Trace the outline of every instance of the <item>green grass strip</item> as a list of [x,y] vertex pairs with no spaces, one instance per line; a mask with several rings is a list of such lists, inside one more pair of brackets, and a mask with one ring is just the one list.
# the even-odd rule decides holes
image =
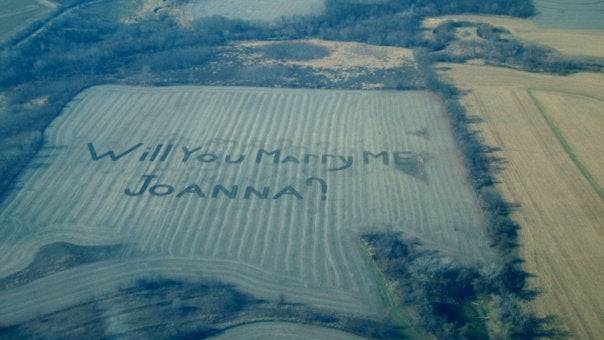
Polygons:
[[385,275],[370,256],[369,247],[365,242],[361,241],[360,244],[363,255],[372,273],[378,288],[378,292],[387,310],[390,319],[393,324],[401,333],[401,337],[404,339],[415,339],[420,340],[432,338],[430,336],[414,326],[412,321],[413,317],[410,308],[401,304],[400,300],[391,287]]

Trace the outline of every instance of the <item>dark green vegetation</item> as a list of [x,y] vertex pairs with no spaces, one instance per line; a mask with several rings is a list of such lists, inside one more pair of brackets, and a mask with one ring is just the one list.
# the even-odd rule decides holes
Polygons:
[[[294,304],[283,301],[273,302],[259,299],[241,292],[233,286],[213,281],[197,282],[160,278],[149,278],[139,280],[122,288],[89,301],[84,301],[77,305],[35,318],[16,325],[0,325],[0,333],[3,339],[39,338],[42,333],[47,338],[100,338],[115,337],[138,338],[184,338],[198,339],[217,334],[227,329],[240,325],[270,320],[295,322],[333,328],[372,338],[393,338],[397,334],[395,329],[378,321],[358,318],[315,310],[301,304]],[[127,319],[119,318],[125,314],[129,315]]]
[[312,44],[300,42],[281,42],[258,48],[259,52],[269,58],[277,60],[309,60],[321,58],[328,56],[330,54],[329,50],[323,47]]
[[[329,81],[307,69],[294,66],[243,66],[228,56],[229,43],[240,40],[296,39],[311,37],[415,48],[424,80],[422,87],[436,91],[443,98],[472,179],[489,218],[489,230],[494,247],[500,250],[502,261],[490,270],[469,267],[444,258],[434,252],[420,250],[417,245],[396,235],[369,235],[364,238],[373,251],[372,256],[389,281],[396,286],[402,303],[417,309],[421,327],[441,338],[486,337],[492,330],[483,315],[499,320],[498,330],[509,337],[530,338],[559,334],[546,326],[549,319],[540,319],[523,312],[519,305],[535,295],[525,287],[528,274],[522,271],[516,248],[518,227],[509,216],[514,207],[495,191],[493,173],[501,164],[470,127],[473,122],[459,102],[459,91],[436,77],[433,67],[435,61],[464,61],[477,58],[493,64],[531,71],[563,73],[601,69],[599,64],[562,58],[554,51],[518,42],[501,28],[465,23],[444,23],[427,38],[420,26],[422,19],[428,16],[463,13],[485,13],[527,17],[533,14],[532,4],[525,0],[502,1],[388,0],[369,2],[353,2],[346,0],[327,0],[325,13],[321,17],[288,19],[272,25],[251,23],[215,17],[200,19],[189,28],[179,27],[171,17],[125,25],[111,9],[126,5],[127,1],[73,1],[64,4],[49,21],[38,23],[4,45],[0,55],[0,90],[9,102],[0,119],[0,194],[5,194],[42,144],[42,133],[65,105],[84,88],[103,83],[159,85],[187,84],[330,87]],[[290,320],[339,328],[362,335],[380,337],[393,336],[392,329],[377,322],[323,314],[301,306],[257,300],[223,284],[211,283],[188,283],[165,280],[140,282],[115,294],[5,329],[6,334],[19,338],[51,328],[57,336],[76,336],[103,330],[103,301],[110,301],[126,306],[136,301],[149,306],[137,311],[146,326],[130,325],[132,335],[177,335],[207,335],[217,332],[228,324],[249,322],[253,319]],[[277,44],[263,52],[274,59],[304,59],[325,55],[321,49],[298,49],[295,44]],[[1,281],[5,287],[51,273],[34,270]],[[476,26],[480,41],[461,41],[455,34],[456,28]],[[410,88],[394,79],[406,77],[404,72],[391,74],[391,88]],[[77,318],[70,324],[56,328],[65,318]],[[65,248],[69,255],[80,251],[70,247]],[[157,320],[157,315],[169,315],[168,320]],[[73,264],[67,259],[61,266],[67,268]]]

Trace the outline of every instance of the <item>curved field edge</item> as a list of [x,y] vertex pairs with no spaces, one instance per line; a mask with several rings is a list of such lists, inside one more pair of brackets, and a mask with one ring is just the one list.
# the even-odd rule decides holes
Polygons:
[[318,327],[307,324],[300,325],[299,323],[266,321],[253,321],[251,322],[242,324],[226,328],[219,333],[210,337],[210,339],[265,339],[277,337],[280,339],[326,339],[343,340],[347,339],[358,340],[364,339],[351,333],[347,333],[335,328]]
[[325,312],[321,310],[310,308],[302,304],[292,304],[286,301],[274,301],[259,299],[251,295],[241,292],[234,286],[207,278],[183,279],[148,274],[142,277],[119,283],[110,290],[98,292],[96,296],[85,299],[62,309],[41,313],[36,317],[16,322],[3,322],[0,326],[0,331],[6,338],[20,338],[34,336],[44,330],[46,336],[61,337],[75,337],[90,336],[105,337],[109,336],[146,337],[192,337],[208,337],[239,326],[261,322],[283,322],[299,324],[298,329],[304,329],[306,324],[321,328],[310,328],[327,331],[352,333],[364,337],[394,337],[397,331],[377,320],[357,317],[342,313]]
[[[156,275],[169,278],[185,278],[194,279],[209,277],[231,283],[259,297],[271,300],[276,300],[285,293],[287,300],[297,301],[323,309],[349,313],[366,312],[362,304],[352,295],[348,295],[336,290],[325,290],[320,294],[301,285],[291,285],[285,289],[267,279],[272,275],[264,272],[228,261],[202,261],[198,259],[180,258],[166,258],[148,257],[97,262],[72,268],[40,278],[27,284],[4,290],[1,295],[7,306],[1,311],[2,319],[8,322],[19,322],[40,311],[51,312],[68,306],[99,292],[107,292],[113,289],[116,285],[149,275]],[[31,296],[35,291],[48,290],[46,294],[31,302]]]

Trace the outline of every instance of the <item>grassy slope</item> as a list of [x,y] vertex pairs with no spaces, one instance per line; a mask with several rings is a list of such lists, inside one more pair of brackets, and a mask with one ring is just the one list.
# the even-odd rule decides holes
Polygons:
[[33,0],[2,0],[0,3],[0,42],[3,42],[19,31],[25,28],[35,21],[42,19],[51,11],[51,8],[41,5],[39,1]]

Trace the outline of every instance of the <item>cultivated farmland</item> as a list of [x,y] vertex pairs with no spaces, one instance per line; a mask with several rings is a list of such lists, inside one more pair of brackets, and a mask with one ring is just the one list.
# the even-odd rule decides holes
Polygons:
[[529,73],[494,67],[450,64],[441,64],[441,74],[451,80],[462,89],[470,92],[462,99],[470,113],[483,119],[476,127],[489,145],[501,148],[496,154],[507,160],[498,176],[498,188],[509,201],[521,205],[512,217],[521,225],[520,234],[522,258],[526,260],[525,269],[535,274],[534,287],[544,292],[537,297],[534,306],[539,313],[558,315],[570,331],[578,338],[600,339],[604,337],[604,326],[601,314],[604,303],[604,270],[601,265],[604,260],[604,231],[604,198],[602,190],[604,150],[602,146],[604,77],[600,74],[580,74],[564,77]]
[[[429,92],[294,90],[251,88],[191,87],[148,88],[119,86],[101,86],[88,89],[76,97],[46,132],[46,144],[21,179],[21,187],[0,205],[2,278],[25,268],[42,245],[62,241],[85,245],[123,244],[125,248],[121,257],[74,267],[1,291],[0,320],[14,322],[63,308],[111,290],[144,275],[153,274],[194,279],[208,277],[219,278],[257,296],[306,303],[317,308],[367,315],[378,313],[382,307],[375,280],[359,244],[360,233],[383,230],[398,231],[420,239],[424,245],[466,263],[497,261],[487,241],[482,212],[468,182],[440,102]],[[35,292],[45,292],[32,301]]]

